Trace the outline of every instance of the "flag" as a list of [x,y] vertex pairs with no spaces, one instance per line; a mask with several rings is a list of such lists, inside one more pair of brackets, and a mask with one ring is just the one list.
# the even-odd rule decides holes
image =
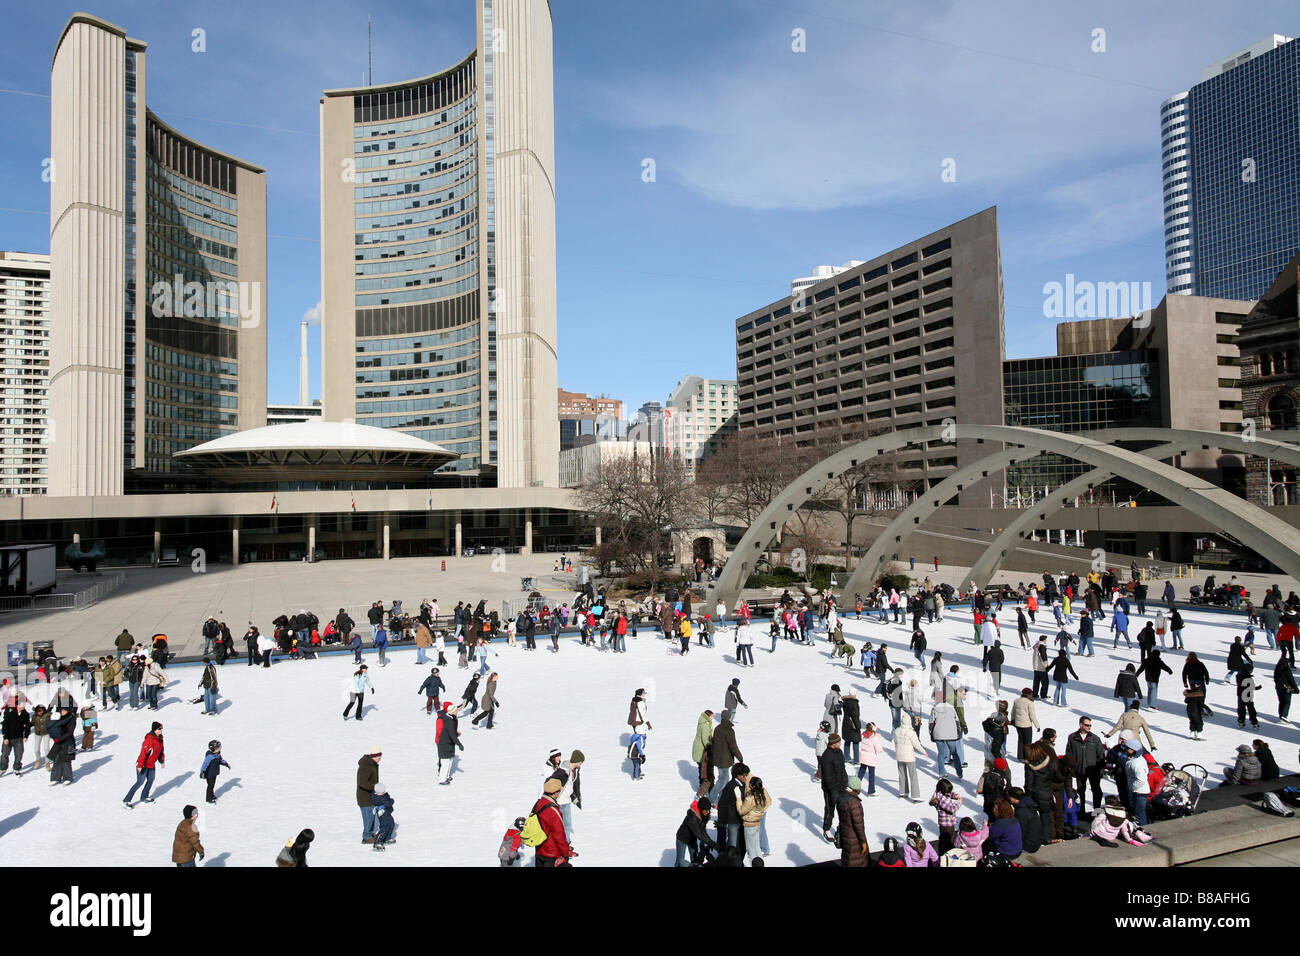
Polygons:
[[351,509],[355,512],[356,508],[355,497],[354,493],[351,497]]
[[277,507],[277,496],[273,494],[273,498],[269,510],[275,511]]
[[429,510],[432,510],[432,497],[431,492],[428,499],[428,506]]

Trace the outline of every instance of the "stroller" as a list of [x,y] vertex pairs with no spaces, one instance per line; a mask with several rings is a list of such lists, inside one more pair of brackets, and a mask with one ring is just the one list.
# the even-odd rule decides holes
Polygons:
[[1152,819],[1176,819],[1195,813],[1209,776],[1208,770],[1199,764],[1186,764],[1175,771],[1172,764],[1165,764],[1166,776],[1161,791],[1151,797],[1149,807]]

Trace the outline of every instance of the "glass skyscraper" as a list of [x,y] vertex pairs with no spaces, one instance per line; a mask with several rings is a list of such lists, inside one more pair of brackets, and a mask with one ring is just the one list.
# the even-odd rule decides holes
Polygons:
[[1300,250],[1300,43],[1276,34],[1204,70],[1200,84],[1163,102],[1161,111],[1167,287],[1169,292],[1241,300],[1255,300],[1269,288],[1280,268]]

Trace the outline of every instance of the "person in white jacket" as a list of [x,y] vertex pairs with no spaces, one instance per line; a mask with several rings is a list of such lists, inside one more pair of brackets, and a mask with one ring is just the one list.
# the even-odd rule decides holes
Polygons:
[[921,720],[925,705],[925,697],[921,687],[916,679],[911,679],[903,692],[903,708],[909,719],[914,723]]
[[272,661],[272,654],[276,646],[274,639],[271,636],[264,633],[259,633],[257,637],[257,650],[263,661],[263,666],[267,668],[271,667]]
[[343,719],[347,719],[353,706],[357,706],[356,720],[361,721],[366,691],[374,689],[369,677],[367,665],[362,664],[354,674],[351,680],[349,694],[349,702],[343,713]]
[[926,756],[915,730],[920,726],[920,718],[915,718],[911,723],[905,722],[894,734],[895,759],[897,764],[899,784],[899,795],[916,803],[922,800],[916,766],[917,755]]

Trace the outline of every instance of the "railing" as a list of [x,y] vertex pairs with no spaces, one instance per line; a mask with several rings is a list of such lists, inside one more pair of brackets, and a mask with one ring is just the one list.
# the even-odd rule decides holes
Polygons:
[[93,605],[121,587],[125,581],[125,572],[115,572],[90,588],[72,593],[57,593],[33,596],[17,596],[0,598],[0,613],[20,611],[84,609]]

